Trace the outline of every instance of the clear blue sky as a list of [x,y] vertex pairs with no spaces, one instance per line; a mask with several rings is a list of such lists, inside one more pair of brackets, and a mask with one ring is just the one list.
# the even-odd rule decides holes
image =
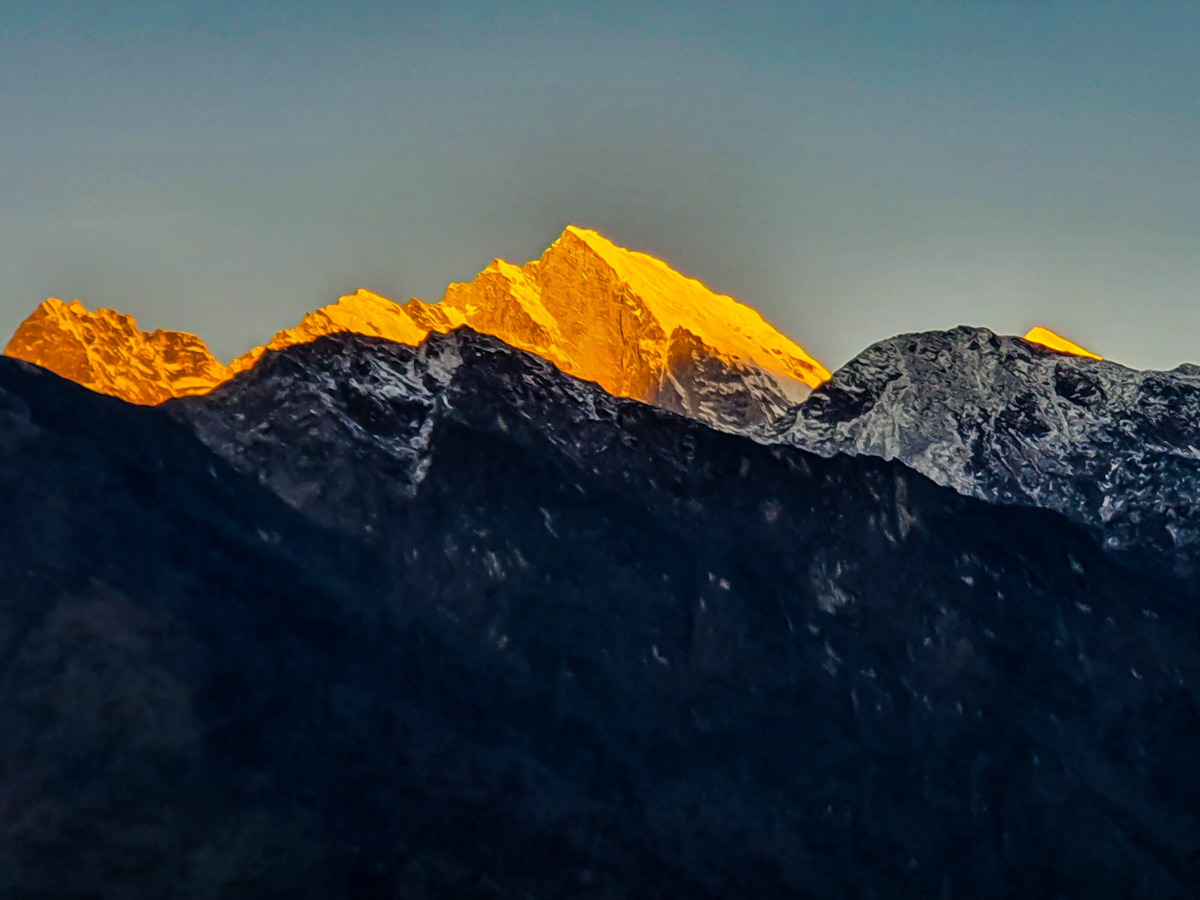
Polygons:
[[1168,367],[1200,356],[1200,4],[1083,2],[809,3],[525,3],[243,2],[69,3],[5,0],[0,18],[0,331],[7,334],[48,295],[131,311],[144,326],[194,330],[226,359],[360,284],[391,297],[438,299],[449,281],[468,280],[494,256],[521,262],[536,256],[569,222],[593,227],[751,304],[832,367],[891,333],[972,323],[1012,333],[1040,322],[1103,354],[1140,367]]

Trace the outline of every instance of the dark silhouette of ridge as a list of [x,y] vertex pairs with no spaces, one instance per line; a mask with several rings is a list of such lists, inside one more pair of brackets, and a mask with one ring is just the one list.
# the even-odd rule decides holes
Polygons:
[[1089,535],[1051,511],[989,506],[935,485],[898,464],[761,445],[602,391],[495,340],[457,331],[413,348],[346,334],[277,352],[209,396],[143,409],[98,396],[28,365],[0,359],[0,559],[7,575],[0,615],[0,894],[10,898],[122,896],[201,897],[1190,897],[1200,874],[1200,779],[1190,761],[1197,739],[1197,621],[1169,580],[1140,579],[1104,556]]

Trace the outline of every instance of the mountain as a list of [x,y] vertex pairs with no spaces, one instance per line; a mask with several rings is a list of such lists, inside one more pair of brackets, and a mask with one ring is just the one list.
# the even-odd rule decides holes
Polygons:
[[1190,762],[1199,736],[1200,637],[1194,604],[1182,603],[1172,579],[1136,576],[1106,558],[1085,533],[1050,511],[988,505],[937,486],[899,464],[762,445],[602,391],[495,339],[458,330],[412,347],[345,333],[281,350],[211,393],[145,409],[93,394],[28,364],[0,359],[0,564],[7,577],[0,615],[0,891],[6,898],[123,896],[256,898],[577,897],[1190,897],[1200,874],[1200,776]]
[[258,346],[230,362],[229,370],[231,375],[251,369],[265,353],[297,344],[306,343],[324,335],[345,332],[381,337],[404,344],[417,345],[430,331],[413,321],[405,308],[388,299],[360,288],[355,294],[342,297],[335,303],[309,313],[296,326],[279,331],[266,346]]
[[[297,326],[278,332],[267,345],[254,348],[225,367],[212,358],[197,337],[166,332],[138,333],[132,319],[104,310],[92,315],[76,302],[67,308],[53,300],[52,316],[39,309],[21,326],[6,353],[51,369],[88,386],[139,403],[158,403],[166,398],[204,392],[253,365],[267,352],[342,331],[375,336],[415,346],[430,332],[444,332],[465,325],[548,359],[563,371],[597,383],[614,395],[639,399],[730,430],[754,430],[764,426],[830,376],[828,371],[755,311],[680,274],[651,256],[617,247],[596,232],[571,226],[539,259],[520,267],[496,259],[469,284],[450,284],[442,303],[430,304],[414,299],[402,306],[364,289],[307,315]],[[189,350],[187,356],[150,351],[168,337]],[[121,321],[121,330],[101,323]]]
[[413,346],[431,332],[443,333],[465,325],[548,359],[566,373],[597,383],[615,396],[636,398],[730,430],[752,429],[773,420],[830,374],[805,351],[765,322],[757,312],[680,274],[651,256],[617,247],[596,232],[571,226],[540,258],[521,267],[496,259],[470,283],[450,285],[441,304],[427,304],[415,298],[402,306],[364,290],[307,315],[297,327],[279,332],[266,347],[258,347],[231,363],[231,372],[249,369],[267,349],[279,349],[342,331],[382,337]]
[[[344,769],[323,768],[319,737],[351,668],[344,661],[368,643],[353,618],[363,614],[341,573],[365,568],[361,553],[307,523],[267,491],[237,474],[163,413],[96,394],[30,364],[0,358],[0,564],[5,586],[0,606],[0,897],[13,898],[301,896],[326,880],[311,857],[288,861],[286,853],[314,852],[329,801],[285,801],[286,790],[319,797],[337,790],[347,811],[361,806]],[[344,739],[355,739],[356,721],[342,722]],[[297,759],[291,771],[277,763],[289,753]]]
[[200,338],[187,333],[161,330],[142,332],[133,317],[103,308],[93,313],[76,300],[68,304],[52,297],[38,306],[16,331],[4,350],[6,356],[40,365],[95,391],[141,404],[156,404],[173,397],[205,392],[230,376],[225,366],[217,361]]
[[1070,355],[1080,356],[1098,360],[1103,359],[1100,356],[1042,326],[1036,326],[1024,335],[1024,340],[1044,346],[1052,350]]
[[[633,799],[619,826],[649,847],[680,841],[690,870],[720,894],[844,896],[1046,896],[1060,884],[1085,885],[1097,896],[1186,895],[1198,848],[1179,765],[1196,721],[1188,696],[1197,674],[1195,606],[1179,603],[1175,585],[1132,575],[1104,559],[1089,538],[1052,513],[983,505],[934,486],[895,464],[841,457],[827,460],[718,433],[647,407],[613,398],[501,343],[459,331],[414,349],[341,334],[276,354],[212,394],[171,404],[213,449],[315,520],[370,542],[384,558],[406,562],[406,595],[529,674],[522,691],[553,691],[557,719],[536,746],[552,746],[590,779],[598,777],[597,739],[606,734]],[[730,823],[745,833],[730,844]]]
[[996,335],[986,329],[961,327],[950,331],[903,335],[872,345],[775,425],[771,438],[821,454],[848,453],[900,460],[939,483],[991,502],[1016,503],[1053,509],[1094,530],[1106,549],[1143,568],[1161,567],[1190,578],[1200,569],[1200,369],[1187,364],[1169,372],[1135,371],[1083,351],[1057,352],[1027,340]]
[[[571,227],[536,261],[518,270],[498,260],[470,285],[451,285],[445,303],[466,312],[464,324],[534,352],[553,347],[546,355],[568,373],[597,382],[613,395],[633,397],[712,420],[721,416],[721,385],[707,385],[697,371],[709,363],[722,365],[735,375],[734,383],[759,376],[758,389],[747,392],[757,403],[750,415],[769,419],[779,401],[800,399],[830,374],[804,351],[765,322],[758,313],[683,276],[652,256],[621,249],[592,231]],[[477,324],[469,310],[513,309],[511,329],[487,319]]]

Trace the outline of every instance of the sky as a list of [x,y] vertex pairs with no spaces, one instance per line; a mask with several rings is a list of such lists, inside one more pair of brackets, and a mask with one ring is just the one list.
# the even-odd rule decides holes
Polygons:
[[440,299],[448,282],[469,280],[495,256],[519,263],[536,257],[571,223],[595,229],[753,306],[831,368],[891,334],[972,324],[1014,334],[1040,323],[1103,355],[1142,369],[1200,359],[1200,3],[943,2],[717,3],[701,2],[401,3],[370,0],[107,3],[4,0],[0,25],[0,341],[48,295],[129,312],[143,325],[196,332],[226,360],[360,285],[395,299]]

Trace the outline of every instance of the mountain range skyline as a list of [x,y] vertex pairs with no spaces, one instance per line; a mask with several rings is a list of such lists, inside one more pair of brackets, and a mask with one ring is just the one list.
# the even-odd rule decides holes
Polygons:
[[0,27],[0,889],[7,900],[1200,900],[1200,87],[1200,4],[1089,0],[887,3],[870,0],[509,0],[6,1]]
[[222,360],[268,340],[279,326],[361,285],[387,297],[435,299],[449,282],[470,278],[492,258],[533,259],[570,221],[586,224],[750,304],[833,369],[893,334],[974,325],[1016,335],[1039,323],[1135,368],[1167,369],[1196,357],[1200,255],[1198,14],[1195,4],[1043,3],[908,4],[760,2],[735,11],[713,3],[625,5],[470,0],[434,5],[355,0],[334,12],[308,0],[217,6],[197,1],[111,6],[15,1],[0,32],[0,83],[7,137],[0,183],[0,333],[10,334],[33,305],[51,295],[129,312],[145,326],[202,334]]
[[[436,304],[442,309],[448,308],[444,301],[454,289],[462,287],[462,283],[452,281],[448,285],[442,298],[429,303],[414,295],[405,303],[401,303],[366,285],[361,284],[332,304],[317,307],[304,313],[301,322],[293,329],[276,330],[270,338],[259,344],[246,347],[244,337],[240,350],[235,343],[232,352],[222,354],[209,351],[210,338],[206,338],[202,331],[188,331],[177,328],[174,323],[155,320],[152,328],[145,329],[146,333],[159,332],[199,340],[203,347],[203,353],[208,355],[216,365],[225,365],[219,362],[221,357],[229,359],[232,374],[247,368],[265,349],[273,349],[295,341],[296,335],[302,332],[307,333],[313,326],[312,316],[336,307],[356,296],[369,304],[378,303],[405,307],[411,313],[416,305],[427,309]],[[1033,316],[1009,331],[997,328],[997,333],[1020,334],[1027,339],[1064,352],[1087,356],[1101,357],[1072,340],[1067,334],[1077,334],[1076,330],[1067,323],[1054,328],[1047,327]],[[54,295],[43,298],[41,302],[53,304],[62,303],[98,312],[110,312],[141,321],[145,321],[139,316],[133,316],[124,305],[107,306],[86,301],[83,296],[72,296],[67,300]],[[683,282],[698,282],[706,293],[716,296],[723,296],[707,287],[693,274],[689,275],[678,272],[667,263],[645,250],[630,251],[623,248],[617,248],[624,252],[651,259],[656,264],[664,267]],[[829,372],[852,360],[856,354],[870,345],[873,341],[864,344],[844,359],[833,358],[831,367],[817,365],[826,375],[817,378],[817,383],[827,378]],[[519,268],[496,256],[476,277],[476,281],[498,267],[503,277],[507,275],[502,269],[514,270]],[[595,230],[572,224],[567,226],[563,234],[586,232],[595,235],[607,244],[612,242],[600,236]],[[28,314],[14,326],[9,337],[10,343],[29,319]],[[750,308],[757,315],[762,315],[754,306],[743,301],[735,301],[737,306]],[[988,327],[988,323],[963,321],[955,324]],[[310,333],[310,337],[318,333],[328,333],[329,326],[317,326],[317,330]],[[815,334],[812,340],[805,343],[820,344],[820,336]],[[1189,358],[1179,360],[1176,365],[1191,362]],[[815,358],[804,352],[804,357],[815,362]],[[410,330],[404,325],[400,325],[401,333]],[[419,323],[416,328],[428,327],[428,323]],[[375,333],[369,328],[359,333]],[[1081,321],[1079,331],[1085,330]],[[1131,366],[1131,368],[1154,368],[1148,367]],[[885,339],[891,335],[884,335],[879,339]],[[357,330],[348,326],[345,330]],[[227,337],[224,343],[230,344]],[[356,311],[353,315],[361,314]]]
[[572,227],[530,264],[493,263],[435,303],[396,303],[363,290],[320,309],[225,366],[193,334],[140,330],[129,316],[57,301],[41,303],[0,357],[0,470],[7,593],[0,620],[9,635],[0,756],[10,798],[0,819],[0,890],[17,898],[151,893],[188,900],[289,895],[315,898],[636,896],[881,898],[1070,896],[1187,900],[1198,875],[1197,687],[1200,683],[1200,505],[1200,366],[1136,372],[1042,327],[1019,339],[976,328],[894,335],[831,372],[752,309],[594,231]]
[[[403,305],[362,288],[304,316],[296,326],[279,330],[268,343],[245,350],[225,365],[216,358],[199,335],[169,330],[142,331],[132,316],[102,308],[92,312],[76,299],[68,303],[51,297],[38,306],[10,338],[4,353],[51,369],[86,386],[133,402],[155,404],[172,397],[203,393],[253,366],[265,353],[341,331],[378,336],[415,346],[429,333],[467,325],[546,358],[563,371],[596,382],[611,393],[675,408],[682,402],[680,381],[694,382],[697,374],[684,374],[710,357],[720,368],[759,373],[775,396],[753,418],[763,424],[831,378],[831,372],[749,306],[714,292],[647,253],[619,247],[595,231],[572,225],[537,259],[520,268],[497,257],[469,283],[451,283],[440,302],[430,304],[414,297]],[[1025,339],[1062,353],[1100,359],[1099,355],[1038,324],[1024,335]],[[675,396],[661,403],[664,389]],[[679,407],[677,411],[694,414],[697,410]]]
[[67,304],[53,298],[40,304],[11,338],[4,353],[53,370],[88,387],[135,403],[156,404],[173,397],[203,393],[255,366],[264,354],[333,333],[352,332],[417,346],[429,335],[466,327],[501,338],[511,346],[536,353],[564,372],[595,382],[614,396],[635,398],[733,430],[763,427],[830,377],[831,373],[749,307],[714,292],[649,255],[621,248],[594,231],[571,226],[538,259],[519,267],[496,258],[470,283],[450,284],[441,303],[429,304],[415,298],[402,305],[364,290],[306,314],[298,325],[278,331],[268,344],[251,348],[224,366],[197,335],[161,330],[142,332],[131,317],[109,310],[90,311],[77,301]]

